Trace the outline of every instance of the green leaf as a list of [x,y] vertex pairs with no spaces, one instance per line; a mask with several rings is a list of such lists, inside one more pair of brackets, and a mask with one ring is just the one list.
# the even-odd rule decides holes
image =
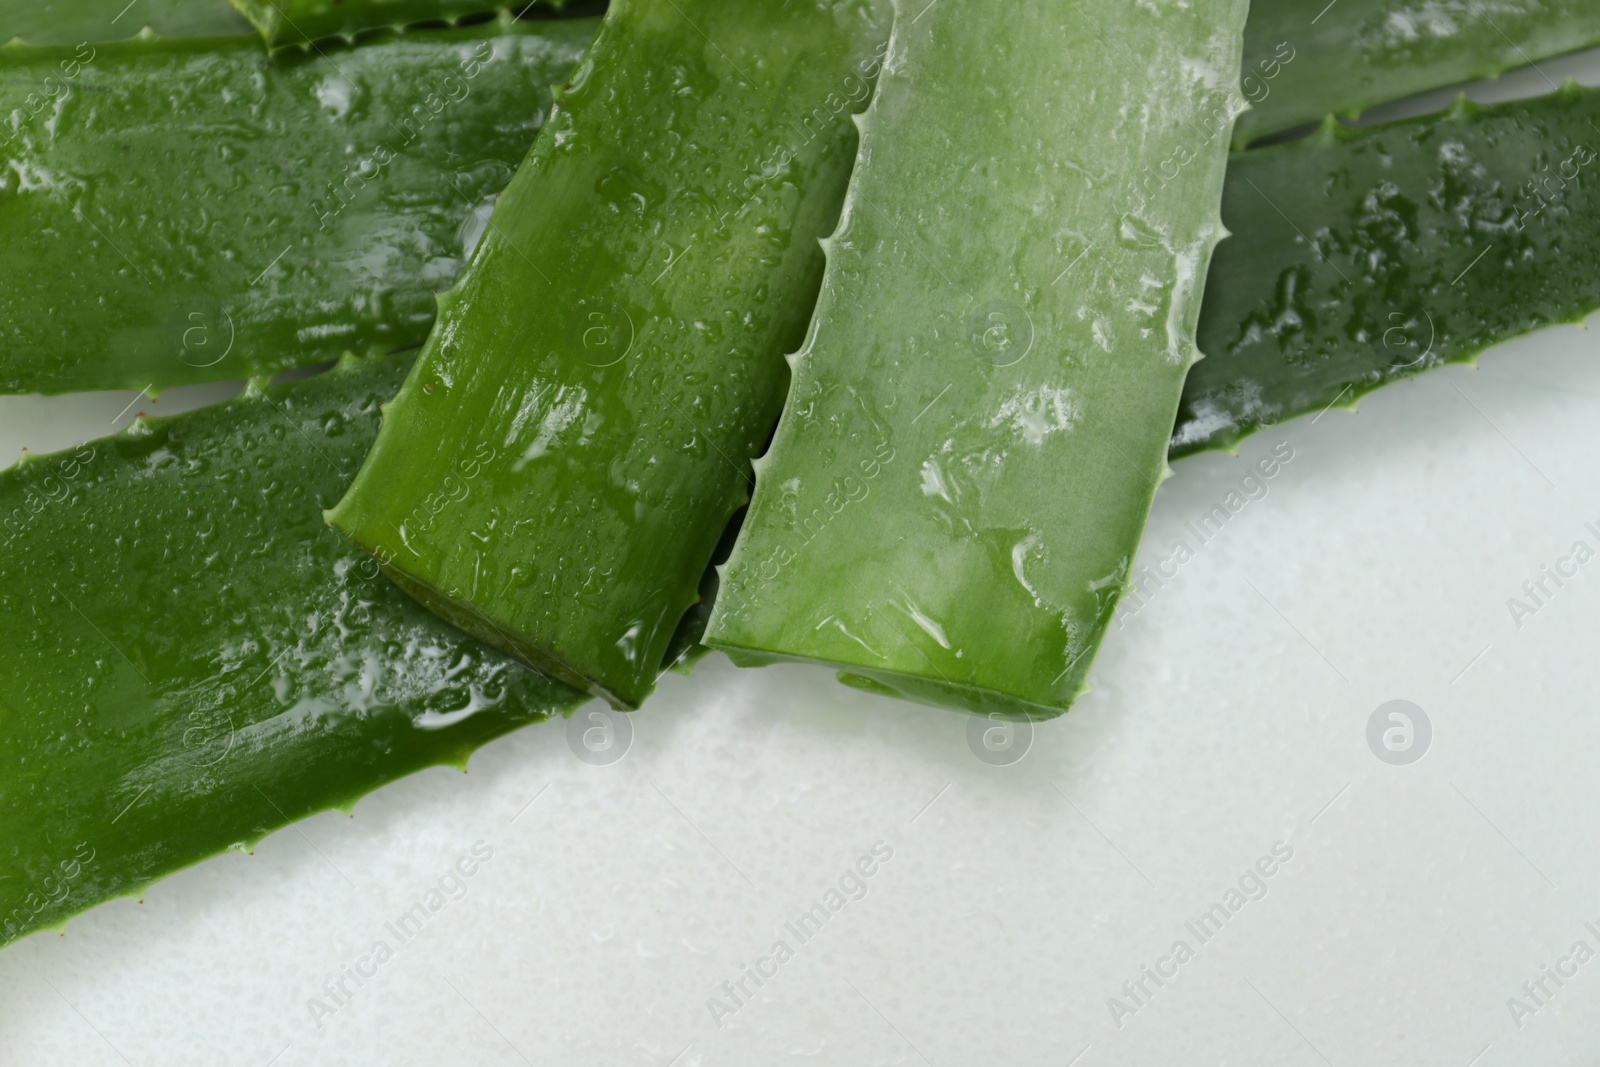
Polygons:
[[573,709],[586,697],[529,670],[449,627],[382,578],[371,561],[323,525],[318,511],[340,495],[377,431],[379,403],[397,387],[407,367],[404,356],[345,361],[325,374],[288,387],[253,386],[234,402],[171,418],[139,421],[122,434],[52,456],[29,456],[0,481],[0,732],[0,944],[116,896],[136,893],[153,880],[227,848],[245,848],[270,831],[315,811],[344,806],[384,783],[434,763],[463,766],[472,749],[520,725]]
[[769,454],[759,462],[756,494],[723,579],[706,641],[743,664],[805,659],[840,667],[849,683],[915,700],[1018,718],[1058,715],[1078,694],[1136,547],[1165,459],[1166,437],[1193,349],[1200,286],[1221,227],[1217,212],[1235,103],[1245,3],[1235,0],[1157,10],[1119,0],[1013,3],[999,19],[975,0],[943,0],[896,26],[890,61],[864,124],[861,151],[809,341],[797,360],[793,390]]
[[1240,146],[1269,134],[1320,121],[1330,113],[1354,118],[1368,107],[1532,64],[1546,58],[1600,43],[1600,7],[1591,0],[1334,0],[1254,0],[1246,31],[1242,91],[1255,107],[1238,118],[1234,141]]
[[1553,323],[1578,322],[1600,306],[1600,92],[1570,86],[1548,97],[1481,107],[1462,100],[1443,114],[1355,130],[1328,124],[1313,138],[1236,155],[1230,163],[1222,217],[1235,235],[1218,248],[1207,287],[1198,341],[1206,357],[1189,375],[1172,441],[1173,455],[1229,445],[1264,425],[1354,400],[1371,389],[1449,362],[1470,359],[1489,346]]
[[336,358],[344,350],[394,349],[421,343],[435,317],[434,291],[449,286],[465,261],[464,245],[534,139],[549,106],[549,83],[566,77],[599,24],[597,19],[493,23],[455,31],[426,31],[268,59],[252,37],[225,41],[135,41],[68,48],[0,47],[0,165],[0,392],[152,388],[261,374]]
[[397,28],[424,21],[451,21],[470,15],[492,12],[519,12],[535,5],[561,7],[565,0],[526,0],[511,5],[502,0],[229,0],[259,31],[269,48],[304,44],[335,36],[350,36],[359,32],[380,27]]
[[634,706],[650,691],[679,621],[698,598],[700,578],[730,517],[746,498],[749,458],[760,449],[781,408],[789,371],[782,355],[801,342],[823,266],[817,240],[833,228],[854,156],[852,115],[868,98],[887,37],[888,9],[881,2],[757,5],[697,0],[618,0],[498,210],[462,281],[441,300],[440,319],[353,487],[328,520],[381,560],[399,583],[441,614],[491,643],[622,706]]
[[146,25],[161,37],[223,37],[249,34],[250,24],[229,6],[227,0],[125,0],[0,0],[0,45],[17,37],[34,44],[72,45],[120,40],[136,36]]

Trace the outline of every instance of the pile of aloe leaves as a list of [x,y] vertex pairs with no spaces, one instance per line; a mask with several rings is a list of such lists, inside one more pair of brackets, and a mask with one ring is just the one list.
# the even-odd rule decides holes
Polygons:
[[[1518,0],[1398,30],[1379,0],[1347,0],[1315,17],[1293,0],[1171,5],[1023,0],[999,18],[973,0],[727,3],[723,0],[625,0],[507,9],[477,0],[0,1],[0,291],[0,392],[57,394],[250,379],[236,399],[16,463],[0,479],[0,945],[36,931],[429,765],[457,764],[494,737],[599,699],[630,712],[646,702],[660,672],[718,649],[739,664],[818,662],[864,690],[1000,718],[1059,716],[1083,689],[1170,458],[1214,447],[1600,307],[1600,92],[1567,85],[1544,97],[1356,127],[1362,109],[1600,42],[1600,15],[1578,0]],[[328,365],[288,385],[273,375]]]

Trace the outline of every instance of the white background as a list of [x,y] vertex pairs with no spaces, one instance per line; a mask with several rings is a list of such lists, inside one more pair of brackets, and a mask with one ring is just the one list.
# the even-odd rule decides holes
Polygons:
[[[612,767],[580,764],[559,721],[527,728],[476,754],[467,774],[437,768],[270,836],[252,854],[220,857],[0,952],[0,1065],[261,1064],[860,1065],[1553,1065],[1591,1063],[1600,1044],[1600,959],[1587,964],[1518,1028],[1506,1004],[1522,987],[1600,925],[1596,634],[1600,632],[1600,559],[1517,628],[1505,602],[1600,522],[1600,336],[1565,326],[1493,350],[1476,369],[1452,367],[1251,439],[1240,453],[1186,459],[1159,492],[1140,562],[1153,562],[1280,440],[1295,457],[1126,627],[1112,630],[1092,674],[1095,689],[1064,719],[1040,726],[1020,763],[991,768],[968,749],[966,716],[860,694],[807,667],[739,671],[714,655],[690,679],[671,675],[634,722],[633,748]],[[307,1003],[376,939],[480,839],[494,854],[440,913],[334,1013],[315,1020]],[[0,447],[59,448],[129,421],[127,394],[0,400]],[[1413,700],[1433,723],[1432,747],[1411,766],[1381,763],[1366,743],[1368,716],[1389,699]],[[878,841],[894,849],[867,887],[805,945],[786,929]],[[1207,945],[1185,929],[1279,841],[1294,855]],[[719,1029],[706,1003],[782,937],[796,955]],[[1107,1003],[1181,937],[1196,954],[1118,1029]],[[133,409],[163,413],[225,392],[181,390]]]

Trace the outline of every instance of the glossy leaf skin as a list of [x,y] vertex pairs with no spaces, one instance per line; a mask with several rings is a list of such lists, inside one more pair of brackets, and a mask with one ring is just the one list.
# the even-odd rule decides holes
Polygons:
[[803,339],[823,264],[817,240],[834,226],[854,156],[853,112],[865,106],[888,34],[888,7],[876,0],[731,4],[708,0],[618,0],[532,151],[498,205],[492,226],[457,287],[441,299],[439,324],[387,416],[370,458],[329,521],[382,561],[397,581],[447,618],[520,657],[624,707],[636,706],[651,689],[677,624],[698,598],[699,581],[732,514],[746,499],[749,465],[779,414],[789,373],[784,356]]
[[862,147],[807,346],[795,360],[795,384],[770,451],[757,465],[757,488],[714,608],[706,642],[744,665],[796,659],[835,665],[850,684],[919,701],[1016,719],[1056,716],[1074,700],[1108,620],[1165,466],[1166,437],[1193,349],[1200,285],[1221,227],[1218,210],[1234,107],[1245,2],[1151,8],[1118,0],[1014,3],[997,19],[975,0],[945,0],[898,22],[882,82],[863,124]]
[[440,621],[385,580],[371,561],[322,524],[319,510],[339,497],[377,430],[379,403],[397,387],[409,362],[400,356],[345,361],[325,374],[294,385],[252,389],[227,404],[171,418],[136,422],[127,432],[55,456],[32,457],[0,476],[0,774],[0,944],[63,919],[228,848],[244,848],[269,832],[312,812],[349,805],[378,786],[431,764],[464,765],[471,750],[519,725],[571,710],[587,697],[515,663]]
[[1482,107],[1461,100],[1446,113],[1358,130],[1330,124],[1308,139],[1236,155],[1230,163],[1222,217],[1234,235],[1217,249],[1206,291],[1198,343],[1207,357],[1190,373],[1172,440],[1172,455],[1231,445],[1260,427],[1338,403],[1349,405],[1370,389],[1449,362],[1469,359],[1492,345],[1550,324],[1580,321],[1600,304],[1600,92],[1571,86],[1547,97]]
[[0,154],[0,391],[11,393],[153,388],[262,374],[337,358],[343,350],[392,350],[421,344],[434,318],[434,291],[447,287],[465,263],[464,242],[482,227],[473,217],[508,181],[545,118],[551,83],[567,76],[598,26],[597,19],[503,23],[385,37],[355,46],[265,56],[256,39],[127,42],[62,48],[6,47],[0,54]]
[[0,0],[0,44],[18,38],[33,44],[72,45],[120,40],[136,36],[146,25],[162,37],[220,37],[248,35],[252,28],[248,21],[230,7],[227,0],[140,0],[131,7],[126,0]]
[[1353,118],[1371,106],[1503,72],[1600,43],[1600,6],[1589,0],[1341,0],[1325,6],[1323,0],[1254,0],[1246,31],[1242,91],[1255,107],[1238,118],[1234,141],[1241,146],[1267,135],[1318,122],[1330,114]]
[[[528,0],[512,5],[500,0],[228,0],[257,29],[269,47],[305,44],[336,36],[347,36],[377,28],[397,28],[424,21],[452,21],[466,16],[490,12],[518,12],[530,7]],[[554,7],[562,6],[561,0],[533,0]]]

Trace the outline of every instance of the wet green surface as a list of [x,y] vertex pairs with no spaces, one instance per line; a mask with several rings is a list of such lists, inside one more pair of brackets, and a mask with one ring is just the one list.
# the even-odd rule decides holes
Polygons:
[[388,35],[354,47],[330,46],[323,55],[289,52],[267,59],[258,40],[148,42],[0,50],[0,105],[14,110],[0,129],[0,392],[50,392],[167,386],[261,374],[335,358],[344,350],[396,349],[422,342],[435,316],[434,292],[450,286],[497,192],[505,186],[546,118],[550,84],[567,76],[599,23],[587,18]]
[[227,849],[245,847],[274,829],[313,812],[348,804],[381,784],[435,763],[463,764],[472,749],[520,725],[570,710],[586,698],[455,631],[390,584],[368,558],[323,524],[319,510],[337,499],[375,436],[379,403],[398,387],[409,361],[402,356],[349,362],[301,384],[252,391],[227,404],[168,419],[139,422],[124,433],[0,473],[0,760],[0,944]]
[[1206,291],[1198,344],[1207,357],[1190,373],[1172,440],[1173,455],[1229,445],[1261,426],[1354,399],[1377,386],[1453,361],[1468,359],[1494,344],[1554,323],[1580,321],[1600,303],[1600,92],[1571,87],[1548,97],[1485,107],[1462,103],[1444,114],[1359,130],[1331,126],[1310,139],[1236,155],[1230,163],[1222,216],[1234,235],[1217,249]]
[[621,705],[635,705],[650,691],[676,625],[698,598],[700,578],[731,515],[745,500],[750,463],[779,415],[789,374],[784,357],[801,343],[823,267],[817,240],[833,228],[855,153],[853,113],[865,106],[887,34],[887,6],[876,1],[733,6],[705,0],[619,0],[494,216],[494,223],[459,285],[441,300],[440,320],[402,393],[389,408],[373,453],[330,521],[379,558],[419,598],[472,632]]
[[521,12],[532,8],[561,7],[561,0],[526,0],[510,5],[501,0],[232,0],[234,6],[248,18],[271,47],[319,42],[335,35],[346,36],[381,27],[394,28],[425,21],[454,20],[466,16],[499,11]]
[[1038,0],[991,19],[975,0],[945,0],[897,26],[893,56],[868,117],[843,223],[832,244],[812,335],[796,362],[796,380],[715,606],[706,642],[747,665],[794,658],[838,666],[849,683],[915,700],[1016,717],[1059,715],[1079,692],[1148,515],[1183,377],[1193,359],[1200,284],[1215,240],[1246,3],[1154,12],[1117,0],[1063,6]]
[[147,25],[162,37],[223,37],[249,34],[252,26],[224,0],[102,0],[0,0],[0,44],[17,37],[34,44],[57,44],[72,45],[119,40],[135,36]]
[[1591,0],[1341,0],[1254,0],[1246,32],[1242,92],[1255,106],[1237,120],[1236,139],[1241,145],[1264,135],[1319,121],[1328,114],[1354,116],[1371,106],[1536,63],[1540,60],[1600,43],[1600,7]]

